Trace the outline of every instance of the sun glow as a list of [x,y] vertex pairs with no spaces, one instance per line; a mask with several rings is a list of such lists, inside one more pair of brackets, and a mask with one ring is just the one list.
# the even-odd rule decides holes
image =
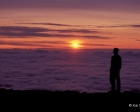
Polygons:
[[71,46],[76,49],[81,48],[82,47],[81,43],[82,42],[78,40],[74,40],[72,41],[71,42]]
[[80,47],[79,46],[79,44],[77,43],[73,43],[73,47],[76,48]]

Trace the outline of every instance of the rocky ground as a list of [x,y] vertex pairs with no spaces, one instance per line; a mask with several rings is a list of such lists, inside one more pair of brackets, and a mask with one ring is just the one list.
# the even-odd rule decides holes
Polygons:
[[36,106],[34,105],[40,105],[44,107],[46,106],[47,107],[53,106],[54,107],[50,109],[55,109],[57,105],[60,109],[60,107],[66,107],[70,109],[74,107],[78,107],[81,108],[86,107],[87,109],[91,108],[93,109],[97,107],[98,109],[105,108],[126,108],[140,108],[140,93],[138,93],[130,91],[125,91],[121,93],[113,93],[109,92],[103,93],[80,93],[76,91],[68,91],[70,90],[64,91],[56,91],[38,90],[27,90],[23,91],[19,90],[12,90],[0,89],[1,102],[6,102],[5,105],[10,104],[16,104],[14,105],[22,104],[20,105],[24,104],[23,106],[29,105],[29,107],[33,104],[35,108]]

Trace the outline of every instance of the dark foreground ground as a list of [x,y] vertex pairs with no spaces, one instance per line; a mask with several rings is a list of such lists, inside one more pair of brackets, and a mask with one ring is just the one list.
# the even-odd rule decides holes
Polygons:
[[116,109],[121,108],[133,109],[135,108],[140,109],[140,93],[133,92],[129,91],[125,91],[121,93],[107,93],[109,92],[103,93],[93,93],[95,94],[89,93],[80,93],[76,91],[56,91],[38,90],[27,90],[23,91],[17,90],[10,90],[0,89],[0,101],[3,105],[7,106],[8,105],[15,105],[11,107],[15,107],[15,108],[20,106],[24,109],[25,107],[29,107],[34,109],[37,107],[41,108],[40,109],[44,108],[47,110],[49,109],[47,108],[56,109],[65,109],[66,107],[66,111],[74,108],[81,109],[83,110],[83,108],[87,110],[90,109],[94,110],[96,108],[100,109],[109,108],[111,109],[112,108]]

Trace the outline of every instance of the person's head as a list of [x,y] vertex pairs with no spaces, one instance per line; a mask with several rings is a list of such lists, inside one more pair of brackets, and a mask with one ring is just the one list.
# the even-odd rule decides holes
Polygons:
[[116,56],[118,54],[119,50],[118,48],[114,48],[113,52]]

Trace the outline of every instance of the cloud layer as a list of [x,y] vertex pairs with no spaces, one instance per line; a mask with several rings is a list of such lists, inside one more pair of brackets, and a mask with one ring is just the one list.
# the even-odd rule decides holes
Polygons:
[[[109,89],[110,91],[109,76],[110,61],[112,54],[112,50],[84,50],[74,53],[70,51],[62,50],[29,50],[0,50],[0,77],[0,88],[12,89],[19,90],[40,89],[51,90],[72,90],[82,92],[94,93],[95,92],[107,92]],[[139,66],[140,54],[140,50],[133,51],[131,50],[120,50],[120,54],[123,61],[123,65],[121,71],[121,87],[122,87],[121,91],[131,90],[140,92],[140,77],[139,75],[140,71]]]

